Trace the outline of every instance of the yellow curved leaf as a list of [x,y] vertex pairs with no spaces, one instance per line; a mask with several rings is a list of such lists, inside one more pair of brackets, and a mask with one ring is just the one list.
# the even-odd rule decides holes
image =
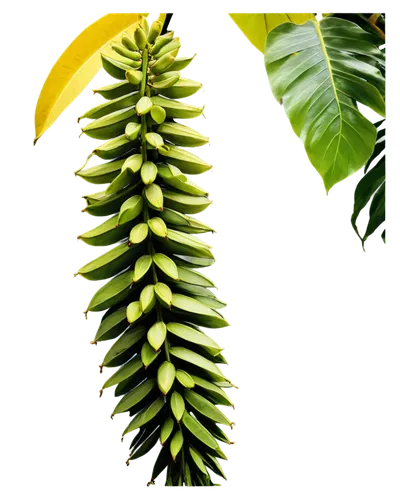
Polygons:
[[254,14],[229,14],[232,19],[254,46],[263,53],[264,53],[265,40],[270,31],[282,23],[291,22],[297,24],[302,24],[311,19],[315,20],[314,14],[308,13],[298,13],[294,14],[280,13],[273,13],[269,14],[265,13],[258,13]]
[[84,89],[97,73],[101,67],[100,51],[108,52],[107,47],[110,41],[120,39],[124,31],[129,33],[141,15],[147,16],[147,14],[132,14],[107,14],[86,28],[67,48],[55,64],[49,74],[40,93],[35,112],[35,136],[34,145],[39,138]]

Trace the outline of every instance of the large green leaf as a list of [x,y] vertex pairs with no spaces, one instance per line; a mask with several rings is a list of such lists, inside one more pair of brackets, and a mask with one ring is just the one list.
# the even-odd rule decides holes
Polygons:
[[[365,174],[356,187],[354,198],[354,207],[351,222],[354,229],[362,241],[363,247],[366,240],[385,220],[385,155],[380,155],[385,148],[385,136],[386,128],[378,129],[377,139],[373,153],[366,165],[365,170]],[[359,214],[367,205],[371,201],[369,217],[369,221],[364,236],[360,235],[356,224]],[[375,124],[377,129],[382,125],[383,120]],[[384,235],[381,236],[384,240]]]
[[290,23],[281,24],[268,35],[265,54],[265,63],[272,91],[277,100],[283,103],[284,108],[295,132],[303,142],[310,160],[322,177],[327,191],[335,184],[357,171],[365,164],[373,152],[376,136],[376,128],[360,112],[357,107],[357,102],[364,104],[381,115],[385,116],[385,104],[383,96],[385,81],[379,68],[384,65],[385,56],[379,49],[375,38],[354,23],[341,19],[327,17],[320,22],[310,21],[302,25]]

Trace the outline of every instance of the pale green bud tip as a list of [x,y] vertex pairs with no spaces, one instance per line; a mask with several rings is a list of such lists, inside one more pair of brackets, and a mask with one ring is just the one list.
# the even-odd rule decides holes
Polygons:
[[153,104],[152,100],[148,97],[147,96],[143,96],[138,102],[136,105],[136,112],[138,116],[148,113],[151,109],[153,105]]

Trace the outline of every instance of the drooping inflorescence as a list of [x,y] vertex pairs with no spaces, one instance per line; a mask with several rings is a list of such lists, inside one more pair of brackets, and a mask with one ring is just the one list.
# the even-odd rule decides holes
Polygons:
[[231,443],[219,425],[233,425],[216,405],[233,406],[224,389],[233,386],[216,365],[226,363],[221,348],[198,327],[219,328],[228,324],[218,310],[226,305],[212,293],[213,281],[195,269],[209,266],[215,262],[210,247],[195,235],[213,230],[191,216],[205,210],[210,203],[206,192],[186,176],[210,170],[211,166],[184,148],[201,146],[209,142],[205,136],[174,120],[201,116],[203,109],[174,100],[190,96],[202,87],[200,83],[180,77],[180,73],[193,58],[177,57],[181,42],[171,31],[161,36],[162,23],[156,20],[150,28],[143,16],[132,37],[124,35],[119,43],[112,43],[114,56],[102,55],[103,68],[119,81],[97,90],[107,101],[81,116],[93,120],[81,130],[90,137],[107,141],[90,153],[108,162],[76,172],[80,177],[94,184],[109,184],[106,190],[85,197],[87,205],[84,211],[94,216],[109,217],[98,226],[79,237],[86,244],[98,246],[114,245],[112,249],[81,268],[78,274],[90,280],[108,280],[91,299],[87,311],[105,311],[93,343],[115,339],[100,367],[119,367],[105,383],[102,390],[115,386],[115,397],[121,397],[112,414],[128,413],[131,419],[123,434],[136,431],[127,463],[145,454],[156,446],[161,447],[150,480],[151,484],[166,467],[166,485],[213,486],[209,471],[225,478],[218,460],[226,458],[218,443]]

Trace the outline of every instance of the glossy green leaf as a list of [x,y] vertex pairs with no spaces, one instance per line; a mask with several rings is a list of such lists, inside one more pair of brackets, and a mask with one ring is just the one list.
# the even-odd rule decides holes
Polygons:
[[179,275],[177,267],[173,260],[167,256],[161,253],[157,253],[153,255],[153,260],[157,267],[162,271],[168,276],[174,280],[179,280]]
[[190,350],[183,347],[173,347],[169,349],[171,355],[186,362],[194,365],[202,369],[210,375],[216,380],[225,381],[226,379],[222,373],[219,369],[215,364],[204,357]]
[[133,418],[133,419],[126,429],[124,430],[123,435],[133,431],[144,425],[155,417],[163,407],[165,403],[163,399],[157,398],[152,404],[147,407]]
[[181,421],[183,415],[185,410],[185,406],[183,398],[180,393],[176,392],[172,393],[170,401],[171,408],[172,412],[176,419],[178,423]]
[[160,436],[160,441],[163,446],[165,443],[169,438],[174,428],[174,420],[171,418],[167,418],[164,422],[161,427]]
[[207,471],[203,462],[199,454],[191,447],[189,447],[189,452],[192,459],[195,464],[202,473],[206,475]]
[[134,270],[133,281],[136,282],[143,278],[146,274],[150,268],[152,263],[152,259],[151,255],[143,255],[136,261]]
[[215,422],[229,426],[233,425],[229,420],[215,405],[199,394],[192,390],[184,389],[184,397],[194,409],[206,417]]
[[197,300],[182,294],[173,293],[172,298],[172,306],[174,310],[182,314],[182,316],[190,320],[201,326],[205,326],[211,328],[219,328],[228,326],[227,321],[217,312]]
[[290,23],[282,24],[269,33],[265,55],[265,63],[272,91],[276,99],[282,103],[295,132],[303,142],[310,161],[321,175],[327,191],[335,184],[352,174],[362,167],[370,157],[375,145],[376,129],[357,109],[356,100],[384,116],[385,112],[385,104],[377,84],[383,78],[376,64],[384,60],[384,55],[377,46],[375,38],[355,24],[342,19],[327,17],[320,22],[310,21],[302,25],[298,25]]
[[192,375],[192,378],[196,386],[196,390],[205,391],[208,398],[212,400],[215,404],[219,404],[227,406],[234,406],[230,400],[227,396],[225,392],[220,387],[213,383],[209,381],[195,375]]
[[140,385],[133,389],[124,396],[117,405],[112,414],[116,414],[124,412],[128,410],[137,404],[147,396],[149,395],[152,390],[156,387],[156,383],[155,379],[148,379]]
[[171,441],[170,445],[170,449],[173,460],[175,461],[177,456],[181,450],[184,442],[183,435],[182,433],[179,429],[174,435]]
[[158,386],[162,394],[165,395],[168,393],[174,383],[176,370],[173,364],[169,361],[165,361],[165,362],[161,364],[157,374],[157,380]]
[[218,346],[218,344],[209,337],[203,333],[198,330],[183,324],[173,322],[167,323],[167,328],[171,333],[180,338],[187,341],[203,347],[207,349],[211,353],[215,355],[219,354],[222,350],[222,348]]
[[147,285],[142,291],[140,295],[140,307],[144,314],[146,314],[150,312],[154,307],[156,303],[156,301],[154,289],[154,285]]
[[385,220],[385,181],[379,188],[374,195],[371,202],[369,214],[369,219],[366,231],[364,235],[362,240],[364,244],[367,239]]
[[137,356],[119,368],[116,373],[115,373],[104,383],[103,388],[104,389],[114,386],[134,375],[144,366],[141,361]]
[[141,359],[146,369],[157,357],[160,353],[162,351],[157,351],[157,352],[152,348],[148,342],[144,342],[141,352]]
[[132,302],[128,305],[126,313],[127,313],[127,319],[130,324],[134,323],[135,322],[142,316],[143,312],[140,306],[139,300],[134,302]]
[[172,304],[172,292],[170,288],[165,284],[161,282],[158,282],[155,286],[155,291],[156,297],[161,304],[162,305],[167,308],[170,308]]
[[152,346],[155,351],[158,351],[164,342],[167,334],[167,329],[165,323],[162,321],[158,321],[152,325],[148,332],[147,336],[149,344]]
[[117,340],[109,350],[106,355],[103,362],[104,366],[110,365],[111,361],[116,358],[136,344],[144,337],[146,332],[145,328],[141,327],[131,328],[127,329],[123,335]]
[[183,370],[177,370],[176,373],[176,378],[180,383],[182,385],[186,388],[190,389],[194,387],[195,383],[191,375],[185,371]]

